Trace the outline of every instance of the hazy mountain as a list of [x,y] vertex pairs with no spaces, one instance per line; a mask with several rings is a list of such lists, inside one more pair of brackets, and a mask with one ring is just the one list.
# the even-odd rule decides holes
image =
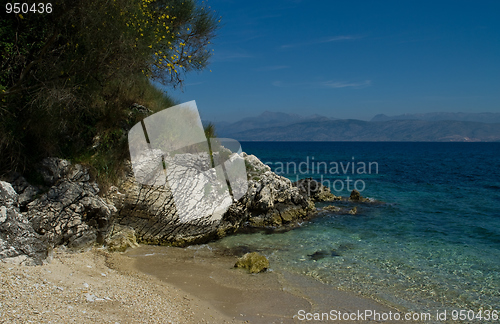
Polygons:
[[271,112],[267,111],[256,117],[248,117],[234,123],[220,122],[214,123],[216,127],[216,131],[219,137],[226,137],[231,134],[244,131],[260,128],[272,128],[289,125],[295,123],[305,121],[310,121],[314,120],[318,121],[323,120],[332,120],[327,117],[319,115],[303,116],[278,112]]
[[401,120],[416,120],[439,121],[447,120],[454,121],[468,121],[472,122],[493,123],[500,123],[500,113],[464,113],[442,112],[432,112],[434,113],[411,114],[407,114],[392,116],[388,116],[384,114],[380,114],[373,117],[371,121],[378,121]]
[[[394,116],[377,115],[370,121],[365,121],[350,119],[336,119],[318,115],[305,116],[275,112],[265,112],[259,116],[246,118],[234,123],[216,123],[216,132],[219,137],[227,137],[236,139],[240,141],[500,141],[500,122],[496,123],[491,122],[498,114],[488,113],[474,114],[452,113],[435,113]],[[483,116],[489,116],[489,123],[473,121],[449,120],[448,118],[476,119],[487,118]]]

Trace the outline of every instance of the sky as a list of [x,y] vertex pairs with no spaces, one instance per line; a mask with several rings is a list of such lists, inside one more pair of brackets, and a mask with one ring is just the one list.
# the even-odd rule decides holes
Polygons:
[[187,74],[183,88],[166,91],[180,103],[195,99],[202,119],[214,121],[234,121],[258,115],[265,111],[292,113],[305,116],[317,114],[329,117],[368,120],[378,114],[395,115],[407,113],[446,112],[500,112],[500,1],[391,1],[275,0],[271,1],[211,0],[207,3],[222,16],[222,25],[213,43],[213,57],[207,70]]

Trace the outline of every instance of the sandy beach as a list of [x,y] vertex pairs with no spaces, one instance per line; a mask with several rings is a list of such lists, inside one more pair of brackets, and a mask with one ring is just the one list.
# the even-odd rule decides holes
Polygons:
[[82,253],[71,253],[55,250],[51,264],[36,267],[14,265],[0,262],[0,322],[5,323],[212,323],[238,323],[215,309],[208,303],[177,288],[134,270],[132,265],[135,260],[117,253],[111,254],[98,249]]
[[[95,249],[82,253],[71,253],[64,250],[55,250],[50,264],[32,267],[0,263],[1,288],[0,293],[0,317],[3,323],[227,323],[286,323],[301,322],[297,316],[299,310],[306,312],[328,312],[332,309],[343,312],[371,309],[381,312],[396,310],[355,294],[336,290],[311,279],[270,271],[252,275],[243,270],[233,268],[236,256],[215,254],[206,246],[194,246],[190,248],[182,248],[151,246],[142,246],[123,253],[109,253],[101,249]],[[359,322],[371,323],[376,321],[367,319]]]

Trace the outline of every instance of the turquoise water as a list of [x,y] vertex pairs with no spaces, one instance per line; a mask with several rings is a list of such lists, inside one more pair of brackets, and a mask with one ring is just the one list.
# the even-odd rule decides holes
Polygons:
[[[293,181],[309,176],[317,179],[329,180],[334,193],[348,196],[349,190],[335,192],[343,181],[345,188],[347,177],[358,181],[358,190],[364,182],[363,196],[385,202],[377,205],[358,205],[358,215],[339,215],[327,213],[291,231],[277,234],[254,233],[231,236],[210,245],[216,248],[242,248],[262,251],[270,260],[273,270],[285,270],[315,278],[340,289],[354,291],[416,311],[430,311],[435,309],[500,310],[500,143],[301,143],[250,142],[242,144],[243,151],[256,156]],[[357,168],[361,162],[378,164],[378,173],[364,174],[344,168],[338,173],[313,170],[311,162],[307,163],[307,156],[310,161],[343,164],[354,161]],[[294,173],[291,166],[305,161],[300,172]],[[276,162],[289,163],[288,173]]]

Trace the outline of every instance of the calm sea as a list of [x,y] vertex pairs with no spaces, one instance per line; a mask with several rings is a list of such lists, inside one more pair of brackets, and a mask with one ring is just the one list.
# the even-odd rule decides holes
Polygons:
[[312,277],[340,289],[354,291],[417,311],[427,311],[437,309],[500,310],[500,143],[375,143],[343,142],[243,142],[242,150],[257,156],[282,175],[294,181],[301,178],[313,177],[329,185],[336,195],[348,195],[355,184],[362,195],[385,203],[358,206],[358,215],[340,215],[327,213],[289,232],[277,234],[254,233],[231,236],[211,244],[215,248],[235,248],[242,247],[262,251],[270,260],[273,270],[283,270]]

